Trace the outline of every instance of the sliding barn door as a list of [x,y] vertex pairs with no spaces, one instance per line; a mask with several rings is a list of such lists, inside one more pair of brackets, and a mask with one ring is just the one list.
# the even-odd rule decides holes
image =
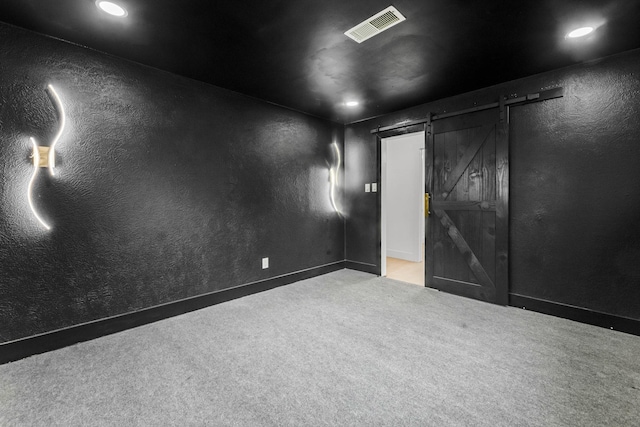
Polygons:
[[425,253],[425,286],[485,301],[506,305],[508,301],[508,195],[509,177],[508,150],[508,126],[505,119],[504,106],[483,111],[445,118],[433,121],[428,142],[426,173],[426,187],[431,197]]

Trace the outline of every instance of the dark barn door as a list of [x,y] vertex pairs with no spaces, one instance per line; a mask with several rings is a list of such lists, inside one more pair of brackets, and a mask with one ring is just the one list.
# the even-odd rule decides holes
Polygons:
[[509,175],[508,152],[508,128],[503,107],[440,119],[432,121],[428,144],[426,166],[426,190],[431,194],[430,213],[427,223],[427,233],[425,257],[425,284],[430,287],[455,294],[504,305],[508,304],[508,195]]

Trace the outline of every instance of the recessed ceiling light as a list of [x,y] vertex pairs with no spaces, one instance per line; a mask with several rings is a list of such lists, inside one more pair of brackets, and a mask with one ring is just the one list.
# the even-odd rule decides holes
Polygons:
[[345,105],[349,107],[354,107],[359,105],[359,102],[357,101],[347,101],[349,102],[345,102]]
[[576,29],[568,33],[566,37],[569,38],[575,38],[582,37],[591,33],[594,31],[594,27],[583,27]]
[[99,0],[95,3],[100,9],[109,14],[115,16],[119,17],[123,17],[127,16],[127,11],[122,7],[114,3],[107,1]]

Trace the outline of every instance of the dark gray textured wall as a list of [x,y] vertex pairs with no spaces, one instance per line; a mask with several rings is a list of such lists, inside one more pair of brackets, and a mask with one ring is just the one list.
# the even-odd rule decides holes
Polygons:
[[425,117],[429,112],[438,113],[458,110],[496,101],[499,95],[526,94],[561,85],[566,90],[563,98],[512,108],[510,127],[510,292],[634,319],[640,319],[640,191],[639,167],[640,151],[640,51],[636,50],[619,55],[461,95],[348,126],[345,132],[347,199],[346,249],[347,260],[379,266],[378,251],[379,237],[375,195],[363,193],[363,183],[375,181],[377,156],[375,138],[368,132],[374,128]]
[[[200,83],[8,26],[0,23],[0,343],[53,330],[338,261],[344,260],[344,221],[333,211],[330,200],[329,168],[335,160],[331,144],[336,141],[342,149],[344,127]],[[52,178],[41,172],[34,188],[35,205],[53,226],[51,231],[44,230],[32,215],[27,202],[27,187],[31,173],[29,136],[47,146],[58,127],[56,113],[44,90],[49,83],[54,84],[67,110],[68,126],[58,145],[58,175]],[[261,257],[270,256],[270,269],[261,270]]]

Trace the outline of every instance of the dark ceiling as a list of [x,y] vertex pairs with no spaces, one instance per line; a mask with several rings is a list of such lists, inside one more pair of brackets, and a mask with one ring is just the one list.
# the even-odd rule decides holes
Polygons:
[[[256,2],[201,0],[112,0],[127,8],[129,15],[124,19],[108,16],[96,8],[95,0],[1,0],[0,21],[39,32],[325,118],[344,123],[387,113],[426,102],[592,59],[640,47],[640,0],[265,0]],[[395,6],[408,20],[360,44],[346,37],[343,32],[391,5]],[[599,26],[591,37],[567,41],[564,36],[569,29],[587,24]],[[355,108],[347,108],[343,103],[353,98],[362,104]]]

